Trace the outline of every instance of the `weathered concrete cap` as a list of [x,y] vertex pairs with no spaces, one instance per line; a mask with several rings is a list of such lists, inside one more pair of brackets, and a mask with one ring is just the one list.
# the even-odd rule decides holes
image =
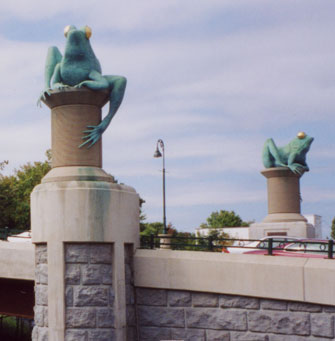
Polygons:
[[46,176],[42,179],[42,183],[52,182],[67,181],[103,181],[108,182],[115,183],[115,180],[113,176],[108,174],[102,169],[98,167],[77,167],[73,166],[71,167],[57,167],[50,170]]
[[277,177],[291,177],[300,178],[303,174],[300,175],[300,174],[293,173],[289,168],[285,167],[274,167],[272,168],[268,168],[261,171],[261,173],[264,177],[268,178]]
[[78,104],[85,104],[97,106],[102,107],[107,103],[109,98],[109,94],[107,90],[95,91],[85,88],[75,88],[71,87],[69,88],[65,88],[61,90],[50,90],[50,96],[46,94],[46,99],[42,101],[51,109],[58,106]]

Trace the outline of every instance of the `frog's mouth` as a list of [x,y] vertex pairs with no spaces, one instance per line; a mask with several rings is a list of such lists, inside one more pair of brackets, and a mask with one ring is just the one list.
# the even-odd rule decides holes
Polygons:
[[85,38],[83,33],[79,31],[74,31],[69,33],[69,37],[68,39],[72,46],[73,45],[79,45],[81,41]]
[[307,152],[310,148],[311,145],[314,140],[314,138],[309,136],[306,136],[305,139],[304,143],[302,149],[303,147],[303,150]]
[[80,31],[75,31],[73,30],[68,33],[67,45],[65,49],[64,57],[67,59],[71,60],[73,59],[78,60],[82,59],[85,55],[86,50],[85,49],[85,43],[82,42],[87,40],[87,39],[84,32]]

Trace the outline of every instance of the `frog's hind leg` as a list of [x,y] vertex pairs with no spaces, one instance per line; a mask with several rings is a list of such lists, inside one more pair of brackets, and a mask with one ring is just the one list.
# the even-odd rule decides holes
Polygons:
[[52,77],[53,77],[56,66],[61,61],[62,57],[62,56],[58,48],[54,46],[50,47],[49,47],[46,61],[45,70],[45,89],[50,88],[51,82]]
[[269,168],[277,166],[276,165],[276,161],[279,161],[280,159],[280,155],[278,151],[277,147],[274,142],[272,138],[268,138],[270,139],[267,139],[264,145],[262,157],[263,163],[266,168]]
[[110,92],[109,103],[109,111],[107,115],[102,121],[99,125],[101,130],[101,134],[106,130],[121,104],[124,97],[125,90],[126,88],[127,80],[125,77],[121,76],[103,76],[107,81],[109,85]]
[[55,71],[62,58],[62,56],[58,48],[54,46],[53,47],[49,47],[46,60],[44,78],[44,88],[39,97],[37,103],[37,105],[41,105],[41,100],[45,98],[46,94],[50,95],[51,83],[51,81],[55,74]]
[[109,100],[110,104],[109,108],[109,112],[99,125],[95,126],[88,126],[88,129],[83,132],[87,134],[82,138],[86,141],[79,146],[79,149],[85,145],[88,145],[88,149],[89,148],[98,141],[103,133],[107,128],[122,102],[124,95],[126,87],[127,81],[125,77],[119,76],[103,76],[107,81],[109,85],[110,95]]
[[108,114],[105,118],[104,121],[108,116],[112,116],[109,119],[109,123],[117,111],[122,102],[126,88],[127,80],[125,77],[121,76],[104,76],[104,78],[108,81],[110,89],[110,105]]

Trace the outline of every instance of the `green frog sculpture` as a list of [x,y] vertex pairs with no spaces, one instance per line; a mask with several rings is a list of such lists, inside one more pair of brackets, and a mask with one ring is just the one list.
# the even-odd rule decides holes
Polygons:
[[295,138],[284,147],[277,147],[275,143],[272,138],[267,139],[264,146],[263,153],[263,163],[266,168],[277,167],[288,167],[293,173],[301,175],[305,172],[309,171],[309,168],[306,162],[306,155],[309,150],[314,138],[307,135],[303,132],[299,132]]
[[55,89],[64,89],[69,87],[80,88],[84,86],[92,90],[107,90],[109,93],[109,112],[99,125],[95,126],[87,126],[87,130],[82,133],[86,134],[81,138],[85,141],[79,147],[87,146],[89,148],[96,143],[107,128],[122,102],[124,95],[127,81],[125,77],[121,76],[116,76],[102,75],[101,67],[99,62],[94,53],[89,40],[91,36],[92,32],[88,25],[79,30],[73,25],[65,26],[64,33],[67,40],[63,57],[57,47],[50,47],[48,51],[45,69],[45,87],[40,96],[38,103],[47,96],[51,94],[50,90]]

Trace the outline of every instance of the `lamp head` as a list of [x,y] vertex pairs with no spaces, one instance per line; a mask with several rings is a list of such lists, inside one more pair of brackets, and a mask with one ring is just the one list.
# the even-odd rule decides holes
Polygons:
[[162,157],[162,155],[158,148],[158,146],[157,146],[156,150],[153,156],[154,158],[158,158]]

